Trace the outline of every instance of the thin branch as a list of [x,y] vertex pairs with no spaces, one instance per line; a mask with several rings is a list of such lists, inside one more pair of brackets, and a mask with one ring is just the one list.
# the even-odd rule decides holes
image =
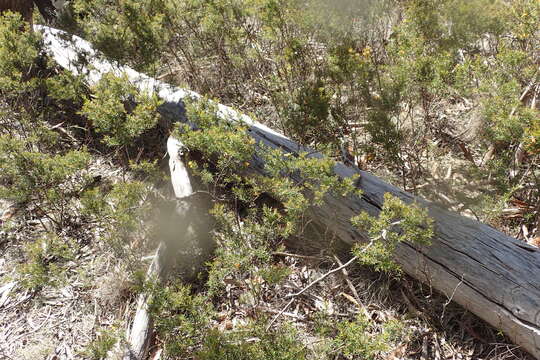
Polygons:
[[[326,273],[317,279],[313,281],[308,285],[298,292],[294,294],[290,294],[285,297],[288,298],[293,298],[298,296],[302,294],[309,289],[314,285],[319,282],[323,280],[330,275],[336,272],[340,271],[350,265],[356,260],[359,258],[355,255],[354,257],[344,264]],[[370,243],[366,248],[370,245],[372,244]]]
[[[358,293],[354,285],[350,279],[347,271],[345,267],[341,269],[341,271],[344,276],[346,282],[353,295],[355,300],[356,300],[358,306],[362,309],[365,314],[369,317],[369,312],[368,312],[366,307],[360,298]],[[343,266],[343,265],[337,256],[334,255],[334,258],[338,264],[338,265]]]
[[[313,281],[301,290],[296,293],[287,295],[286,298],[290,298],[290,300],[276,316],[272,320],[266,328],[267,332],[275,322],[286,310],[293,302],[295,298],[299,296],[305,292],[317,283],[323,280],[330,275],[344,269],[350,265],[359,258],[357,256],[353,256],[350,260],[334,269],[326,273],[320,277]],[[379,237],[375,238],[375,239],[371,240],[369,244],[364,247],[361,252],[367,251]]]
[[268,325],[266,328],[266,331],[268,331],[279,317],[285,312],[287,308],[291,305],[295,298],[293,297],[272,320]]
[[299,254],[290,253],[284,252],[276,251],[272,253],[272,255],[279,256],[291,257],[305,259],[318,260],[322,260],[322,258],[314,256],[303,255]]
[[462,275],[461,279],[456,286],[453,291],[451,295],[448,299],[444,304],[443,306],[443,310],[441,315],[441,319],[444,317],[446,308],[452,301],[459,286],[463,283],[464,277],[464,275]]

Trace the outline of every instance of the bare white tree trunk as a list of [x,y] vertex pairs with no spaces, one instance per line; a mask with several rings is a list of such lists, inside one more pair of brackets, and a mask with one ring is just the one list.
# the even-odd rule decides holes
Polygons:
[[[123,359],[126,360],[139,360],[143,359],[147,356],[149,343],[152,336],[152,322],[151,317],[148,311],[148,304],[150,295],[146,294],[141,294],[138,298],[136,312],[129,332],[126,341],[126,350]],[[158,279],[161,277],[163,269],[162,260],[163,243],[161,243],[156,252],[147,273],[147,279]]]
[[[148,304],[151,299],[149,294],[141,294],[138,299],[136,313],[134,317],[132,325],[127,337],[127,348],[124,355],[124,360],[138,360],[146,358],[148,352],[148,348],[152,335],[152,321],[151,316],[148,311]],[[171,180],[176,198],[180,199],[187,198],[193,194],[193,189],[187,169],[181,158],[181,154],[183,146],[177,139],[169,138],[167,144],[167,148],[169,156],[169,164]],[[165,274],[164,254],[172,244],[168,244],[172,239],[163,239],[157,250],[147,273],[147,279],[154,281],[161,281]],[[179,234],[189,234],[192,230],[188,222],[184,222],[188,228],[184,230],[178,229]]]

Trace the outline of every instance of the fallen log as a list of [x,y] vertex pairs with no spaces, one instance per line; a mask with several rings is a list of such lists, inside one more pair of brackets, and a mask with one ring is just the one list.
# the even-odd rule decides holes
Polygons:
[[[458,215],[401,190],[364,171],[338,163],[335,167],[335,173],[344,178],[359,173],[358,187],[363,191],[363,196],[343,198],[327,195],[323,206],[312,209],[311,215],[314,221],[327,228],[348,244],[368,241],[366,235],[351,226],[350,218],[364,210],[375,216],[381,211],[384,194],[388,192],[408,203],[415,202],[429,209],[429,214],[435,221],[436,234],[430,247],[419,247],[407,243],[399,244],[394,256],[405,272],[417,279],[428,284],[504,333],[514,342],[540,360],[540,250],[508,236],[484,224]],[[44,27],[39,28],[44,31],[47,46],[55,59],[61,66],[77,73],[84,72],[90,82],[94,82],[107,72],[124,73],[142,90],[155,92],[166,101],[162,109],[184,120],[182,101],[185,97],[199,98],[198,93],[176,88],[136,72],[128,67],[117,67],[91,56],[92,70],[77,68],[76,61],[80,50],[93,54],[90,44],[76,37],[74,43],[64,43],[60,38],[61,32]],[[242,121],[249,126],[249,134],[259,142],[272,148],[279,148],[286,153],[296,153],[306,151],[317,157],[323,156],[302,147],[280,134],[221,104],[218,107],[218,114],[231,121]],[[263,172],[264,163],[257,156],[252,163],[252,171]]]

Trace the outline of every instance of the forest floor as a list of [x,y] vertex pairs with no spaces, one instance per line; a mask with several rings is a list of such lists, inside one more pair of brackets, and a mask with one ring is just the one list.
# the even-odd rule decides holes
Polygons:
[[[264,314],[276,319],[277,323],[286,322],[293,325],[301,334],[306,346],[316,349],[325,345],[324,338],[318,337],[315,329],[323,327],[325,322],[337,322],[354,319],[360,312],[379,324],[394,319],[402,321],[408,328],[408,338],[384,358],[388,360],[407,359],[468,359],[503,360],[532,359],[497,331],[451,301],[451,294],[440,294],[406,276],[399,279],[390,278],[360,266],[353,266],[342,272],[333,274],[317,284],[287,308],[286,294],[302,288],[337,265],[337,260],[323,250],[300,252],[296,246],[283,253],[275,254],[275,264],[291,269],[291,273],[278,289],[270,292],[261,280],[259,291],[264,292],[264,302],[251,302],[240,297],[247,290],[233,281],[227,285],[227,298],[222,299],[215,327],[226,332],[240,327],[256,314]],[[56,286],[47,286],[38,294],[22,289],[14,279],[14,273],[24,258],[21,248],[23,239],[36,236],[36,226],[31,226],[29,216],[21,215],[12,221],[9,238],[3,230],[2,234],[0,269],[0,359],[45,359],[50,360],[91,358],[90,345],[105,330],[122,334],[134,312],[135,298],[125,269],[121,268],[107,249],[86,246],[72,263],[66,275],[65,282]],[[163,345],[156,341],[150,352],[155,355]]]

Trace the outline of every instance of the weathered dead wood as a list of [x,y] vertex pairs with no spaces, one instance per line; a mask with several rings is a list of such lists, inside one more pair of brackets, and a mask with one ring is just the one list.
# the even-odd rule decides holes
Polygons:
[[[346,243],[367,242],[366,235],[353,228],[349,219],[363,210],[375,216],[381,211],[384,194],[388,192],[409,203],[416,202],[429,209],[429,214],[436,222],[436,235],[430,247],[419,247],[404,243],[397,248],[396,259],[406,272],[417,279],[430,285],[506,334],[518,345],[540,360],[540,253],[538,249],[512,238],[484,224],[458,215],[403,191],[386,183],[374,176],[355,168],[337,164],[334,171],[340,176],[345,177],[361,174],[357,186],[363,190],[363,196],[343,198],[328,195],[323,206],[311,210],[312,219],[330,230]],[[178,110],[182,99],[188,96],[198,98],[198,94],[173,87],[142,75],[129,68],[114,68],[110,63],[94,60],[95,70],[85,72],[90,82],[97,80],[106,71],[124,72],[140,89],[154,91],[168,102],[163,109],[174,112]],[[218,105],[219,114],[232,121],[242,121],[250,126],[249,133],[261,144],[293,154],[304,151],[312,151],[302,147],[272,130],[225,106]],[[92,53],[91,45],[79,39],[76,44],[62,44],[56,31],[47,30],[46,35],[50,50],[59,64],[75,72],[81,72],[72,61],[77,59],[77,47]],[[254,172],[262,172],[264,164],[260,158],[255,158],[251,165]],[[317,152],[311,156],[321,157]],[[180,110],[178,116],[183,116]]]
[[[151,296],[144,293],[138,296],[137,307],[130,331],[127,337],[127,348],[124,354],[123,360],[140,360],[146,358],[150,341],[152,337],[152,318],[148,311],[148,307]],[[183,145],[177,140],[170,138],[167,144],[167,148],[169,156],[169,164],[171,180],[176,198],[179,199],[189,198],[193,193],[193,189],[187,169],[180,156],[182,151]],[[146,278],[159,281],[163,280],[167,270],[165,253],[167,249],[175,246],[169,242],[179,240],[175,237],[171,239],[162,239],[158,248],[149,267]],[[189,224],[186,229],[179,229],[178,234],[189,234],[192,230]]]
[[[152,320],[148,310],[150,295],[144,293],[139,295],[137,302],[137,306],[135,315],[129,332],[126,341],[126,349],[123,358],[125,360],[140,360],[146,358],[150,341],[152,336]],[[162,258],[165,247],[165,243],[161,243],[158,248],[148,269],[146,279],[161,279],[163,272]]]
[[[350,244],[360,241],[367,242],[366,236],[351,227],[349,219],[363,210],[375,216],[381,211],[384,194],[388,192],[409,203],[416,202],[428,208],[430,216],[436,221],[436,235],[430,247],[419,247],[403,243],[397,248],[395,257],[405,272],[438,290],[470,311],[508,335],[512,341],[521,346],[535,357],[540,359],[540,250],[508,236],[484,224],[458,215],[387,184],[373,175],[338,163],[334,171],[343,177],[361,174],[357,186],[363,190],[363,197],[342,199],[332,196],[326,196],[324,206],[312,209],[312,218],[332,231],[341,239]],[[286,152],[297,153],[299,149],[295,143],[269,134],[252,127],[251,132],[254,137],[274,147],[279,147]],[[263,165],[259,162],[255,168],[259,168]]]

